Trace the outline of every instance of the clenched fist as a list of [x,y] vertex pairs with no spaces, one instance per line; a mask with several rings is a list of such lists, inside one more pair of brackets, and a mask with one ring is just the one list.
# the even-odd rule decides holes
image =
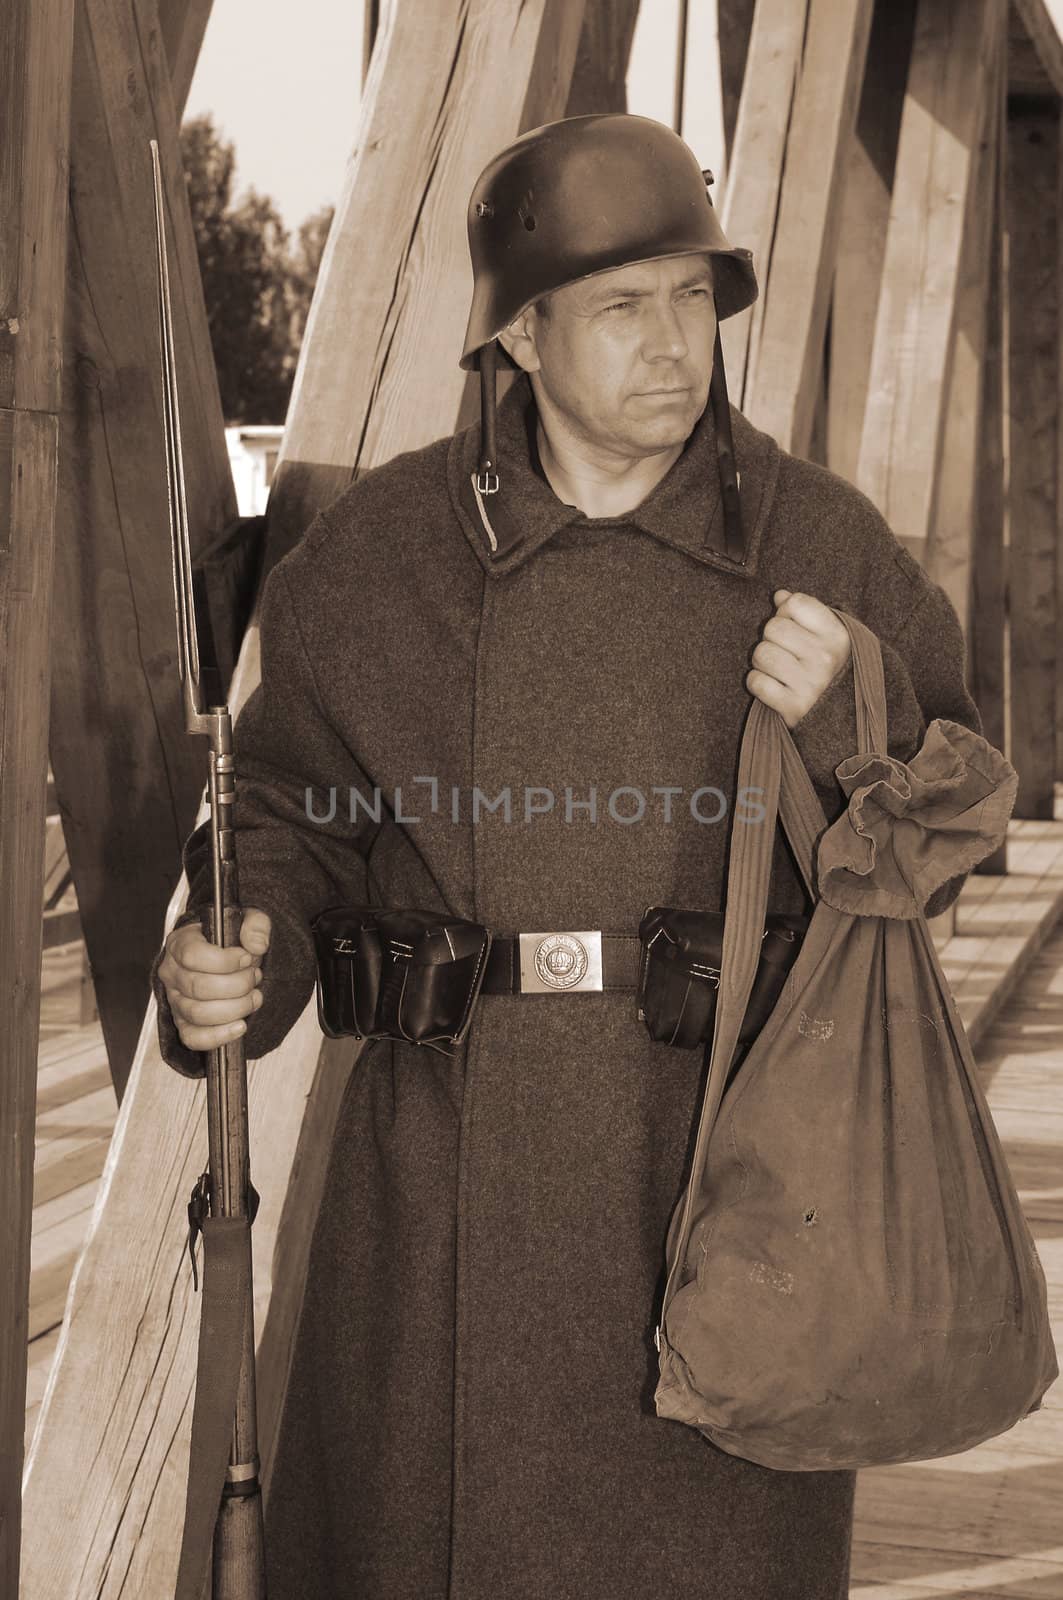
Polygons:
[[777,610],[763,627],[761,639],[752,654],[752,667],[745,680],[750,693],[778,712],[791,730],[804,717],[848,660],[851,648],[848,631],[831,609],[812,596],[778,589],[773,596]]
[[271,922],[266,912],[249,908],[243,914],[239,946],[219,947],[208,941],[197,924],[190,923],[171,933],[166,944],[166,952],[158,970],[182,1042],[188,1049],[211,1052],[246,1032],[244,1018],[262,1005],[261,981],[263,972],[258,964],[270,944]]

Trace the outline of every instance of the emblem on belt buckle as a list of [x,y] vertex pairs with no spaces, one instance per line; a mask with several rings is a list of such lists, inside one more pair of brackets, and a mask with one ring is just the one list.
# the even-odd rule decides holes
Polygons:
[[520,933],[519,938],[521,981],[521,993],[545,992],[602,991],[602,971],[601,934],[599,930],[577,932]]

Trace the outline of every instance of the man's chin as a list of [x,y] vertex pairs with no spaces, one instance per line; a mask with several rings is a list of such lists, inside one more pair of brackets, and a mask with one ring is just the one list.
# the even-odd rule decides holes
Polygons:
[[680,413],[677,409],[671,416],[659,418],[651,425],[631,429],[630,440],[633,447],[647,455],[667,452],[685,443],[693,430],[700,413],[692,412]]

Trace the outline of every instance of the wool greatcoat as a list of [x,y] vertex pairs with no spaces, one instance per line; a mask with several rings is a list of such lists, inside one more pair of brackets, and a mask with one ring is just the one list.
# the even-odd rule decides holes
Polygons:
[[[399,457],[361,478],[316,519],[264,586],[261,683],[237,721],[237,851],[243,904],[268,910],[275,930],[246,1044],[252,1058],[275,1049],[313,992],[312,917],[343,901],[450,910],[501,932],[596,929],[631,935],[650,904],[720,908],[751,654],[782,586],[857,614],[883,641],[892,754],[908,759],[936,715],[981,728],[964,683],[964,644],[954,610],[863,495],[825,469],[787,455],[736,411],[732,421],[748,547],[744,567],[725,555],[714,429],[708,406],[674,465],[644,502],[624,517],[589,518],[554,495],[537,457],[531,387],[521,375],[498,408],[499,493],[489,499],[489,528],[472,495],[478,426]],[[774,1471],[721,1451],[695,1430],[655,1415],[657,1321],[668,1223],[686,1182],[705,1079],[703,1054],[650,1041],[629,990],[482,997],[456,1056],[384,1040],[364,1048],[342,1103],[315,1235],[266,1522],[270,1600],[651,1600],[680,1594],[741,1600],[839,1600],[847,1594],[855,1473]],[[833,768],[856,749],[851,664],[796,727],[796,739],[830,818],[843,805]],[[804,896],[781,834],[777,840],[771,908],[800,912]],[[193,914],[210,900],[208,840],[200,828],[185,847]],[[202,1066],[179,1042],[157,977],[163,1052],[178,1071]],[[955,879],[935,897],[936,912],[959,892]]]

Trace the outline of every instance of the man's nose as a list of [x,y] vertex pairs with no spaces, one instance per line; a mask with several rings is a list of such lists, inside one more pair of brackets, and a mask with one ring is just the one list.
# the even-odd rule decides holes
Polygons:
[[644,341],[644,353],[647,359],[659,359],[680,360],[688,353],[688,346],[682,324],[675,307],[670,304],[656,305],[648,310],[648,321]]

